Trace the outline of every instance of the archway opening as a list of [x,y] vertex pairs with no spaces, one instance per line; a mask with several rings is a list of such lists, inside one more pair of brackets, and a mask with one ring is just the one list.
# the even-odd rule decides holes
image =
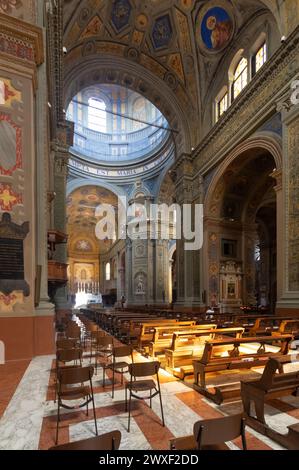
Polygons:
[[206,228],[208,244],[206,259],[208,266],[208,277],[205,282],[208,295],[208,303],[214,307],[218,306],[223,312],[240,311],[240,306],[253,310],[275,311],[277,280],[276,255],[277,233],[276,221],[277,217],[277,208],[276,193],[274,189],[276,183],[273,174],[276,166],[274,158],[269,151],[261,148],[253,148],[244,152],[228,163],[219,177],[206,206],[206,214],[209,221]]

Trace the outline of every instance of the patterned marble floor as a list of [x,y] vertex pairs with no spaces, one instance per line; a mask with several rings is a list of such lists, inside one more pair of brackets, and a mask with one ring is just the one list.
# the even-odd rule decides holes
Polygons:
[[[152,410],[145,401],[133,400],[133,416],[130,433],[127,432],[127,414],[124,408],[124,387],[117,382],[115,398],[111,399],[111,375],[108,370],[106,388],[102,387],[102,370],[99,369],[93,380],[95,394],[96,412],[99,433],[117,429],[122,433],[121,449],[140,450],[168,450],[170,438],[192,434],[193,424],[200,419],[214,418],[242,411],[241,402],[225,403],[219,407],[193,390],[189,384],[177,380],[162,369],[160,373],[161,386],[166,426],[161,427],[159,399],[155,397]],[[22,361],[0,366],[0,413],[0,450],[45,450],[54,445],[57,408],[54,402],[54,356],[35,357],[31,362]],[[59,444],[71,442],[94,436],[94,424],[91,411],[87,417],[84,412],[63,410],[59,434]],[[287,425],[299,422],[299,397],[287,397],[282,400],[272,400],[266,408],[269,423],[280,432],[287,432]],[[247,440],[249,450],[283,450],[281,446],[268,438],[247,427]],[[224,380],[224,375],[215,374],[208,379],[211,386]],[[237,440],[227,444],[231,450],[241,449],[241,440]],[[237,381],[238,374],[226,374],[225,381]],[[135,361],[146,360],[140,354],[135,353]],[[86,357],[83,363],[88,364],[90,360]],[[256,369],[255,373],[261,373]]]

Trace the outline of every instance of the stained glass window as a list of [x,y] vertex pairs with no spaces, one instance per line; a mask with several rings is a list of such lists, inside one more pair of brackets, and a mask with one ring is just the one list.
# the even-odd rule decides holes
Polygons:
[[89,99],[88,118],[88,125],[89,129],[99,132],[106,133],[107,131],[107,121],[106,106],[104,102],[93,98]]
[[242,58],[238,64],[235,71],[234,76],[234,78],[232,90],[232,95],[233,99],[237,97],[245,87],[247,85],[248,81],[248,62],[246,58]]

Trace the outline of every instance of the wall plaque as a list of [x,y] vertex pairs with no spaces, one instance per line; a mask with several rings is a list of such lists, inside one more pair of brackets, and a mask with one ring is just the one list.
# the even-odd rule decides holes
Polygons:
[[29,222],[26,222],[21,225],[16,224],[11,221],[11,217],[9,213],[3,213],[1,222],[0,223],[0,290],[3,294],[8,295],[15,291],[22,291],[25,296],[29,296],[30,290],[28,285],[24,278],[24,257],[23,242],[29,231]]

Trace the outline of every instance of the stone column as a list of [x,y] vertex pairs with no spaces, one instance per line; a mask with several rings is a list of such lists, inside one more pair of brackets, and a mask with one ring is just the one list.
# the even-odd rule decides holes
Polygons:
[[36,176],[37,196],[36,200],[37,226],[37,236],[36,240],[37,254],[37,264],[40,268],[39,291],[39,303],[36,309],[36,314],[39,316],[49,315],[50,311],[54,316],[54,305],[49,301],[48,292],[48,260],[47,237],[47,231],[50,227],[48,224],[48,214],[49,202],[47,189],[49,184],[49,172],[48,119],[47,90],[47,69],[46,64],[42,64],[38,70],[38,78],[39,86],[36,96],[36,151],[38,157],[36,161]]
[[278,253],[283,253],[283,260],[279,257],[277,261],[283,265],[281,274],[278,269],[279,286],[277,307],[277,311],[281,313],[299,313],[299,105],[291,105],[287,104],[282,110],[283,132],[283,178],[282,182],[283,196],[284,216],[278,222],[277,233],[278,231]]
[[175,168],[176,176],[176,202],[181,206],[181,215],[182,239],[177,241],[177,288],[178,296],[176,304],[177,309],[187,308],[196,310],[202,308],[201,289],[201,280],[202,250],[189,251],[185,250],[185,241],[183,238],[183,205],[188,204],[192,206],[192,219],[194,223],[194,203],[201,203],[202,193],[202,179],[196,180],[193,175],[193,164],[190,155],[183,155],[179,160]]
[[255,249],[257,237],[257,227],[255,223],[251,225],[244,225],[243,230],[243,252],[242,259],[244,260],[244,264],[243,268],[244,274],[243,299],[244,297],[246,305],[256,305],[257,301],[255,294],[255,277],[256,273],[255,256]]
[[[68,163],[69,155],[67,146],[62,145],[55,143],[53,146],[53,152],[52,154],[54,166],[54,189],[56,196],[54,202],[54,229],[66,234],[67,227],[66,226],[66,192],[68,168]],[[56,309],[66,309],[70,308],[68,301],[68,288],[66,284],[57,289],[54,297]],[[67,244],[60,244],[56,246],[56,250],[54,254],[54,260],[63,264],[67,264]]]

